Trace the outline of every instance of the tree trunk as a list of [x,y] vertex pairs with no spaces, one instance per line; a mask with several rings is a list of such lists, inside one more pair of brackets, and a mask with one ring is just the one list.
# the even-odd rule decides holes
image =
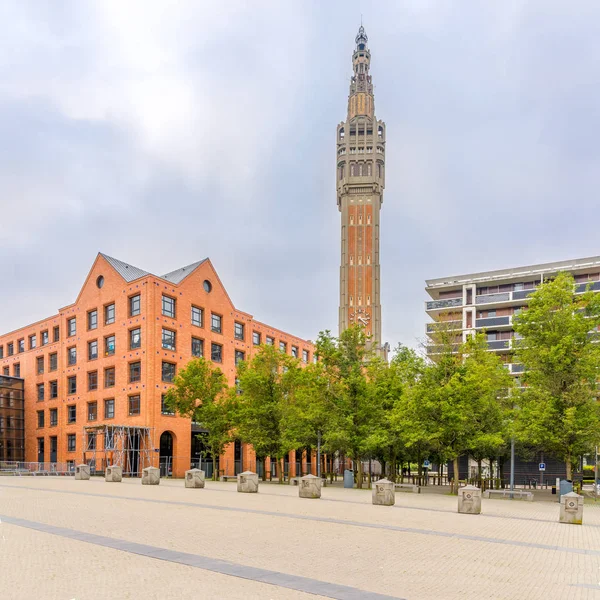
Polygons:
[[267,480],[266,461],[266,457],[264,457],[261,459],[262,467],[262,480],[265,481]]
[[218,474],[217,471],[217,459],[215,454],[213,452],[213,473],[212,477],[213,481],[216,481],[217,479]]
[[478,468],[478,482],[479,486],[481,486],[482,476],[482,460],[480,459],[479,458],[477,462]]
[[454,472],[453,477],[453,481],[451,489],[451,494],[457,494],[459,487],[459,458],[455,457],[453,460],[453,468]]
[[282,461],[283,459],[278,458],[276,462],[276,472],[279,484],[283,484],[283,478]]
[[571,457],[572,456],[568,455],[566,461],[566,479],[572,481],[572,466]]
[[362,461],[358,459],[357,464],[357,487],[358,489],[362,489],[363,477],[362,465]]

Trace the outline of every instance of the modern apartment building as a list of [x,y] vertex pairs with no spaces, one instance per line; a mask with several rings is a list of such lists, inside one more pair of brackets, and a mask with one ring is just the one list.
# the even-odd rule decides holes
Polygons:
[[436,333],[441,328],[453,333],[454,340],[458,345],[474,332],[485,331],[490,351],[498,353],[512,374],[517,375],[522,372],[522,366],[512,362],[514,337],[513,319],[527,304],[527,298],[544,279],[552,277],[561,272],[569,272],[575,277],[578,293],[583,293],[589,284],[593,290],[600,290],[600,256],[535,265],[426,280],[426,291],[432,299],[426,302],[426,311],[433,322],[426,323],[426,332],[430,342],[427,348],[428,355],[434,358],[438,350]]
[[[426,312],[431,319],[426,325],[428,356],[434,360],[439,350],[439,332],[442,328],[457,346],[473,333],[484,331],[490,351],[498,354],[511,374],[518,378],[524,367],[513,361],[515,333],[513,327],[513,319],[527,304],[529,295],[546,279],[553,277],[560,272],[569,272],[575,277],[577,293],[583,293],[589,285],[594,291],[600,291],[600,256],[557,262],[426,280],[426,290],[432,300],[426,301]],[[565,477],[564,466],[550,457],[539,456],[530,461],[517,460],[516,468],[517,483],[522,483],[521,479],[539,479],[538,462],[545,462],[547,470],[545,475],[549,480],[556,476]],[[461,478],[466,476],[467,464],[466,459],[461,467]]]
[[[178,370],[194,357],[204,356],[220,367],[231,385],[235,384],[237,362],[251,358],[261,344],[270,344],[306,363],[313,360],[313,347],[311,343],[260,322],[234,306],[209,259],[203,260],[160,276],[99,253],[76,300],[48,318],[0,336],[0,372],[4,382],[23,380],[25,417],[25,461],[66,463],[68,467],[85,460],[101,471],[106,464],[121,464],[127,473],[138,474],[142,468],[151,464],[180,477],[196,460],[207,456],[197,434],[203,431],[201,425],[170,413],[164,405],[164,397]],[[248,468],[256,470],[256,459],[252,448],[238,442],[231,444],[220,459],[220,470],[231,475]],[[296,458],[289,459],[291,476],[295,475]],[[7,397],[0,391],[0,400]]]

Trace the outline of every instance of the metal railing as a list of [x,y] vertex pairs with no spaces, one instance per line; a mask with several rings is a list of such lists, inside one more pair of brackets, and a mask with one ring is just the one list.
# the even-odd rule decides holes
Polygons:
[[2,461],[0,464],[0,474],[9,475],[25,476],[36,475],[74,475],[75,471],[75,464],[64,462],[30,462]]
[[462,306],[463,302],[462,295],[457,298],[452,298],[443,300],[426,301],[426,310],[432,310],[453,307]]

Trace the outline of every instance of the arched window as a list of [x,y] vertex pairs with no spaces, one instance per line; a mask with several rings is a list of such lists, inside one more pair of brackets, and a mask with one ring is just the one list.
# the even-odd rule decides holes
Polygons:
[[358,217],[358,223],[361,224],[363,223],[363,218],[362,214],[359,214]]
[[354,223],[354,215],[350,215],[350,224],[353,225]]
[[378,137],[382,138],[383,136],[383,128],[382,126],[378,126]]
[[339,139],[342,140],[344,139],[345,135],[344,127],[341,127],[339,131]]
[[367,224],[370,225],[371,223],[371,216],[369,213],[367,216]]
[[344,163],[340,163],[338,166],[338,176],[340,180],[343,179],[344,175]]
[[368,164],[367,162],[367,175],[370,176],[372,175],[372,165],[370,161]]

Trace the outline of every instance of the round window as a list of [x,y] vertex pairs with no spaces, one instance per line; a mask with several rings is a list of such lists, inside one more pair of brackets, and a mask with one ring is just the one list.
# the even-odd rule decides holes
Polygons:
[[102,288],[104,283],[104,278],[103,276],[99,276],[96,281],[97,285],[98,288]]
[[203,285],[204,290],[208,293],[210,293],[212,289],[212,285],[210,281],[208,280],[204,280]]

